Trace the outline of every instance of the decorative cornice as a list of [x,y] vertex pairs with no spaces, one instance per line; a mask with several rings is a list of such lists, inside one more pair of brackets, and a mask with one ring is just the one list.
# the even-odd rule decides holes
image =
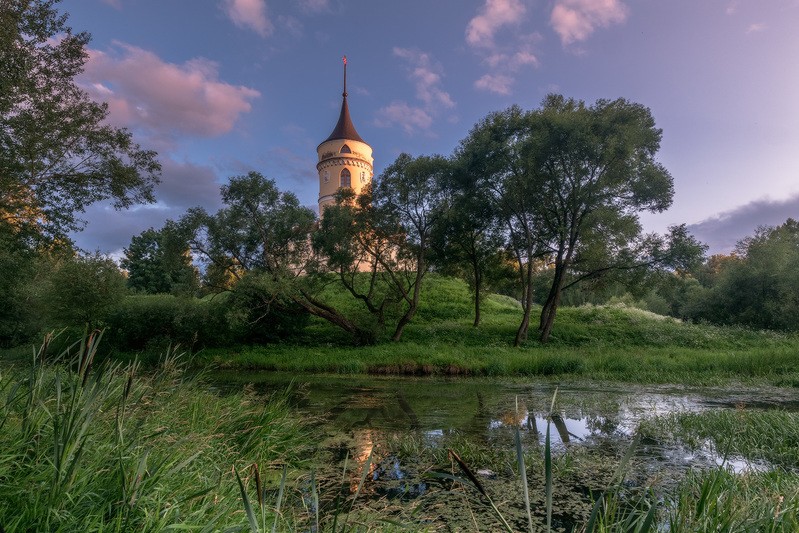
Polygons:
[[372,171],[374,167],[369,163],[360,159],[356,159],[348,157],[337,157],[323,160],[319,162],[316,167],[318,171],[320,171],[325,168],[341,166],[350,166]]

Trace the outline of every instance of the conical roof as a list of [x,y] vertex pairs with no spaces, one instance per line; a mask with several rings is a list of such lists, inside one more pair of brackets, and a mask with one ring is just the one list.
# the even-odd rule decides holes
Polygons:
[[323,143],[328,141],[341,139],[365,142],[358,134],[352,122],[349,111],[348,106],[346,93],[344,93],[340,115],[337,123],[334,129],[328,138]]

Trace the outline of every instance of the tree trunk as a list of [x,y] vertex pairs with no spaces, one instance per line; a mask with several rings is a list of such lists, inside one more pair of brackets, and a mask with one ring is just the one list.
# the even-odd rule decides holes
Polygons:
[[481,317],[481,302],[482,280],[482,276],[479,274],[477,269],[475,268],[474,288],[475,292],[474,297],[474,307],[475,305],[473,327],[478,327],[480,323]]
[[527,338],[527,334],[529,326],[532,304],[532,264],[529,260],[523,277],[524,281],[523,306],[523,317],[520,325],[517,331],[514,341],[514,347],[519,347]]
[[397,342],[401,339],[404,328],[411,320],[414,316],[418,308],[422,280],[426,272],[427,267],[424,258],[417,259],[417,270],[413,288],[413,293],[409,303],[409,307],[405,314],[401,317],[397,325],[394,333],[392,337],[392,341]]
[[341,314],[335,309],[303,294],[303,297],[292,297],[292,300],[313,315],[324,319],[336,326],[351,334],[356,345],[367,345],[374,344],[376,340],[374,333],[368,330],[361,328]]
[[539,339],[541,343],[547,343],[550,335],[561,297],[563,285],[565,280],[566,267],[565,262],[556,263],[555,276],[546,304],[542,310],[540,322],[540,335]]

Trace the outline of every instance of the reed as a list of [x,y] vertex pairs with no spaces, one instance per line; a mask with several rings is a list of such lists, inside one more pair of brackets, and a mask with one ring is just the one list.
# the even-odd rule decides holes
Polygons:
[[6,531],[159,531],[168,528],[224,529],[242,524],[233,465],[258,463],[263,465],[290,464],[298,467],[307,463],[309,444],[307,426],[293,418],[283,397],[267,399],[245,392],[221,396],[213,393],[201,380],[186,373],[184,361],[171,349],[159,367],[143,374],[137,364],[97,364],[96,353],[103,336],[97,332],[57,355],[49,354],[50,336],[35,353],[29,365],[0,368],[0,525]]

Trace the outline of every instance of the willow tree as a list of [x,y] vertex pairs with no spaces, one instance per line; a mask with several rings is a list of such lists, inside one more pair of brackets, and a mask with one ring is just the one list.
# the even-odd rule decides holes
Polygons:
[[541,341],[546,342],[550,335],[567,277],[581,245],[587,244],[587,233],[593,228],[602,227],[602,232],[593,231],[595,238],[608,242],[618,240],[621,247],[641,232],[637,214],[643,211],[660,212],[671,206],[674,191],[672,176],[655,158],[660,146],[662,131],[657,129],[649,108],[623,100],[600,100],[590,107],[583,102],[551,94],[544,101],[540,110],[534,112],[535,125],[530,140],[530,156],[536,163],[535,180],[543,200],[540,212],[541,231],[547,251],[551,254],[554,270],[551,286],[542,310],[539,329]]
[[[673,196],[673,183],[669,173],[655,158],[660,146],[661,135],[648,108],[622,99],[597,101],[593,106],[558,95],[548,95],[539,109],[526,112],[516,107],[489,116],[475,127],[461,144],[459,152],[470,160],[490,190],[507,229],[507,241],[517,256],[523,293],[524,315],[515,339],[516,346],[526,339],[531,309],[532,291],[531,282],[536,263],[543,260],[552,270],[551,284],[541,312],[539,327],[541,342],[549,339],[563,291],[571,277],[584,279],[612,269],[620,259],[629,267],[651,265],[670,260],[672,254],[647,255],[639,246],[655,240],[642,238],[638,216],[641,211],[659,212],[669,207]],[[592,271],[586,272],[577,268],[580,256],[591,257]]]

